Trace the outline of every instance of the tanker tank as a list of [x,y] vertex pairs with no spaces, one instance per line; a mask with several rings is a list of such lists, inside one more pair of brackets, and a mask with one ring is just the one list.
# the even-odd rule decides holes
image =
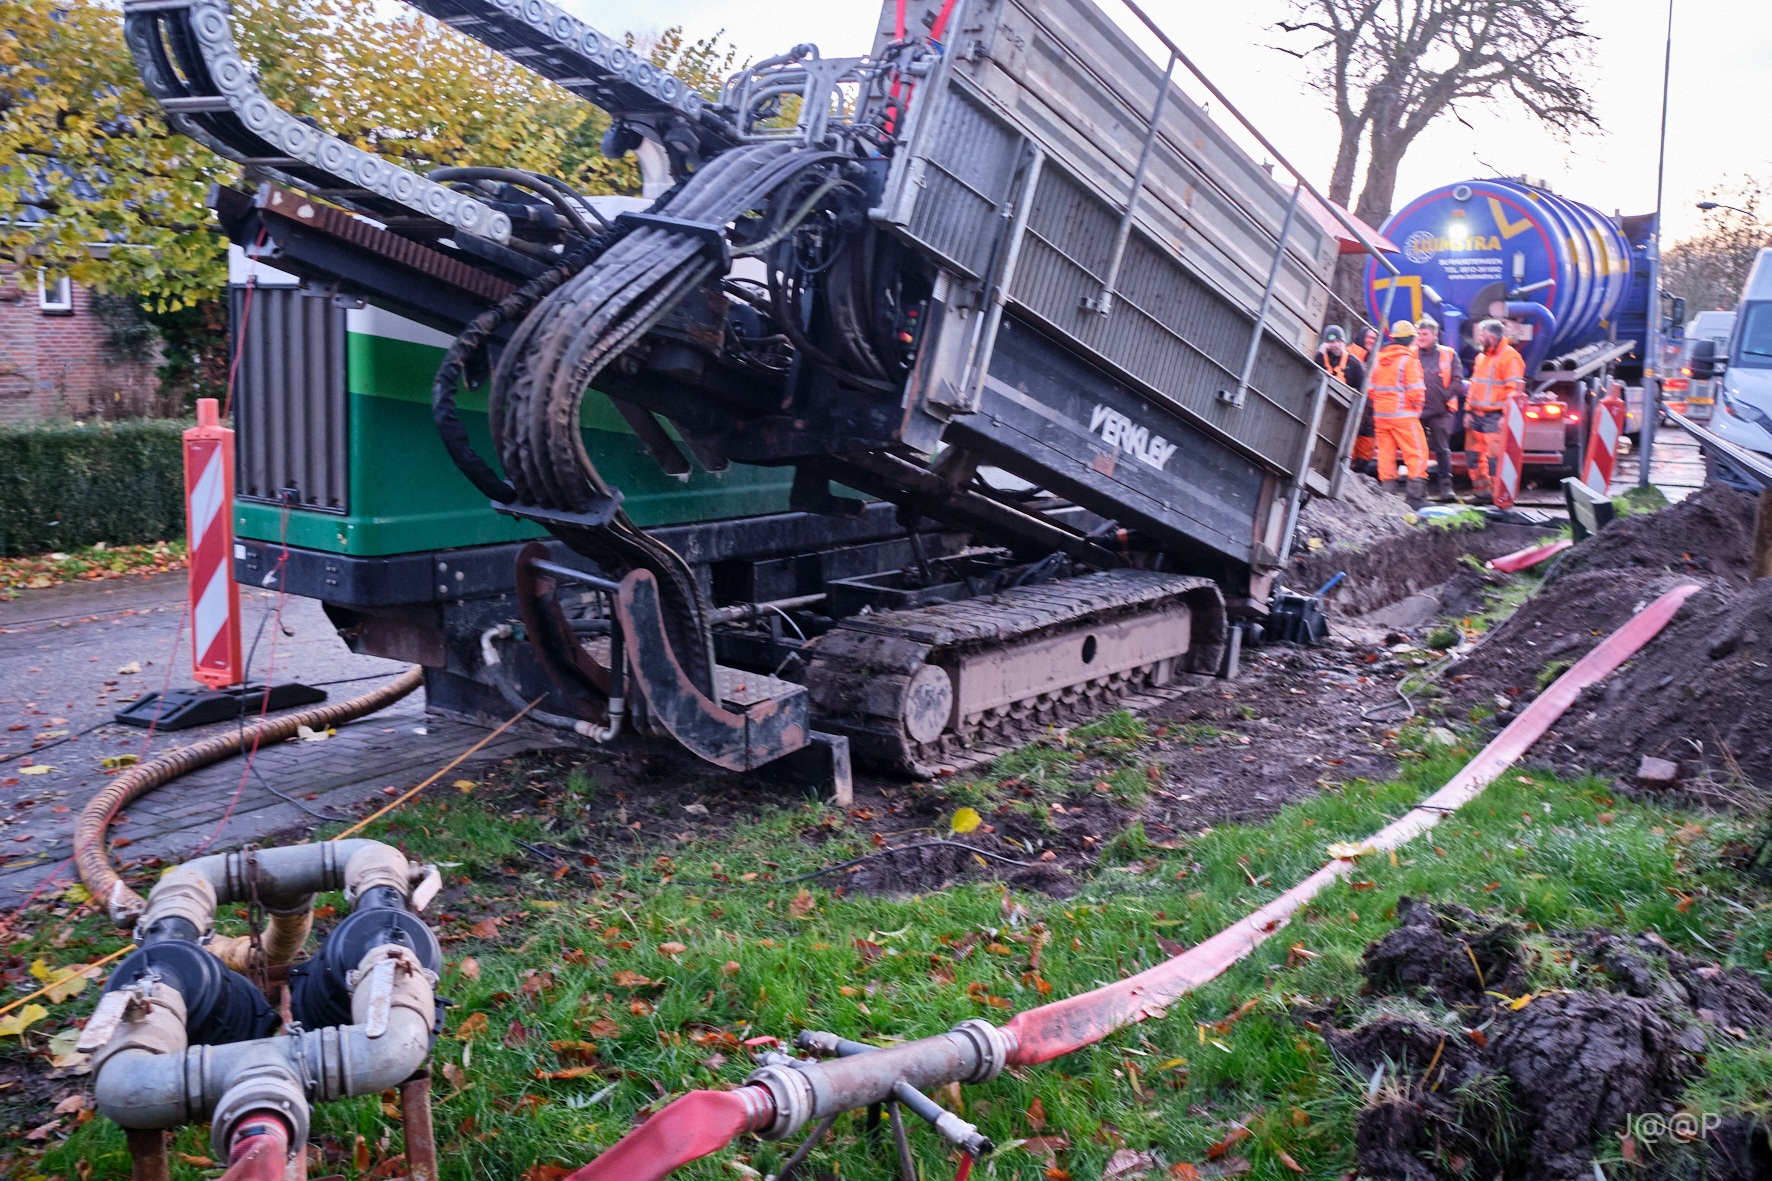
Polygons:
[[[1401,272],[1394,295],[1391,277],[1369,262],[1366,272],[1368,306],[1373,323],[1431,315],[1443,325],[1443,340],[1458,342],[1468,361],[1473,354],[1472,323],[1493,316],[1509,320],[1530,374],[1545,362],[1607,340],[1644,340],[1649,279],[1647,244],[1652,217],[1613,217],[1542,188],[1513,180],[1466,180],[1436,188],[1403,205],[1382,227],[1382,234],[1401,248],[1394,260]],[[1641,369],[1640,353],[1635,351],[1619,365]]]

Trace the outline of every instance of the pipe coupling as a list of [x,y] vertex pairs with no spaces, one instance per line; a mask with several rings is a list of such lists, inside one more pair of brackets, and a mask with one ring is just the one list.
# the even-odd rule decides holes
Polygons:
[[242,1121],[258,1112],[271,1112],[283,1118],[291,1129],[290,1144],[306,1146],[311,1113],[301,1085],[287,1066],[277,1063],[265,1063],[251,1067],[236,1078],[217,1104],[212,1119],[211,1145],[213,1158],[226,1161],[229,1156],[235,1131]]
[[823,1058],[837,1057],[844,1052],[842,1048],[846,1040],[831,1032],[805,1029],[796,1035],[794,1044],[800,1048]]
[[151,890],[144,909],[137,921],[137,938],[157,923],[170,919],[179,919],[188,923],[198,937],[208,934],[213,928],[217,899],[216,889],[205,874],[189,865],[180,865],[167,872]]
[[973,1045],[977,1055],[978,1067],[972,1075],[959,1081],[968,1084],[976,1084],[994,1080],[999,1076],[1018,1046],[1014,1034],[983,1019],[973,1018],[959,1023],[950,1032],[968,1039]]
[[96,1048],[92,1068],[95,1080],[111,1057],[128,1050],[141,1050],[153,1055],[181,1055],[187,1047],[187,1005],[177,990],[156,978],[105,994],[91,1018],[79,1044],[85,1046],[103,1039]]
[[356,970],[347,973],[346,982],[350,989],[353,1021],[363,1027],[366,1037],[373,1040],[382,1037],[389,1029],[395,1009],[407,1009],[419,1016],[421,1028],[428,1028],[435,1020],[434,986],[439,976],[425,968],[412,949],[393,944],[385,944],[367,951]]
[[347,900],[354,904],[358,898],[369,890],[381,887],[391,888],[403,899],[409,899],[412,887],[409,861],[398,850],[377,842],[360,849],[351,856],[344,869],[344,890]]
[[767,1091],[774,1104],[774,1120],[757,1132],[758,1137],[765,1140],[781,1140],[796,1134],[812,1116],[815,1098],[812,1083],[806,1074],[795,1066],[791,1057],[777,1054],[767,1056],[767,1064],[752,1072],[745,1080],[747,1085],[761,1087]]
[[[216,886],[220,902],[239,902],[255,899],[269,911],[297,909],[312,905],[314,876],[325,877],[328,843],[310,846],[288,846],[275,849],[249,849],[217,855],[218,865],[205,858],[189,864],[205,869]],[[305,856],[290,854],[293,849],[314,850]]]

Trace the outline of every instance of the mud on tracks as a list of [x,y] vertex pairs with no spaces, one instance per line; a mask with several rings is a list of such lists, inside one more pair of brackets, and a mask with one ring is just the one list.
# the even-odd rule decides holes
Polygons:
[[[1315,1016],[1334,1054],[1359,1077],[1375,1079],[1355,1131],[1358,1172],[1377,1181],[1496,1177],[1548,1181],[1589,1174],[1596,1147],[1634,1117],[1672,1114],[1687,1085],[1702,1073],[1705,1048],[1716,1037],[1763,1038],[1772,1033],[1772,1002],[1751,973],[1686,956],[1648,932],[1631,939],[1603,931],[1557,933],[1528,939],[1517,925],[1452,904],[1429,904],[1403,896],[1397,902],[1399,926],[1369,947],[1362,963],[1367,985],[1358,1017],[1347,1002]],[[1767,1175],[1749,1170],[1765,1151],[1765,1133],[1737,1120],[1715,1130],[1705,1142],[1650,1160],[1648,1176],[1684,1176],[1695,1166],[1713,1179]],[[1566,979],[1594,981],[1591,987],[1530,992],[1527,981],[1543,956],[1556,958]],[[1531,996],[1519,1009],[1505,998]]]

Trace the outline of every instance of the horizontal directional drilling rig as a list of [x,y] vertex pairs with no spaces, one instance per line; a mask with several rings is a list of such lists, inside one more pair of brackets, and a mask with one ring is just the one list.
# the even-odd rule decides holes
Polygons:
[[216,191],[214,211],[238,250],[240,365],[237,577],[320,599],[352,648],[423,664],[430,709],[495,717],[542,697],[527,717],[594,740],[665,735],[718,766],[747,771],[815,746],[916,775],[966,763],[1049,724],[1072,722],[1233,663],[1235,646],[1286,594],[1277,582],[1302,497],[1333,494],[1356,428],[1358,396],[1311,362],[1337,253],[1363,246],[1359,227],[1300,183],[1280,184],[1193,100],[1159,67],[1088,0],[892,0],[865,57],[830,59],[808,44],[740,71],[707,97],[545,0],[416,0],[418,8],[610,112],[606,153],[638,153],[653,199],[585,196],[555,178],[493,165],[415,172],[337,139],[268,100],[237,49],[222,0],[127,0],[128,42],[170,125],[240,163],[249,185]]

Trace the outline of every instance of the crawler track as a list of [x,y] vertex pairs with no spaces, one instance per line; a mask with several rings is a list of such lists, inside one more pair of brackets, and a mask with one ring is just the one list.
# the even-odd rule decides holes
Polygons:
[[[946,604],[848,618],[816,642],[807,680],[821,728],[849,736],[856,759],[877,767],[928,777],[947,767],[970,765],[991,752],[1029,739],[1047,727],[1076,724],[1160,688],[1182,672],[1215,674],[1222,659],[1227,622],[1219,589],[1208,579],[1134,570],[1116,570]],[[968,679],[990,675],[994,686],[1027,686],[1020,695],[980,695]],[[1149,659],[1138,659],[1138,646],[1154,634],[1159,640]],[[1108,638],[1118,634],[1132,637],[1116,654]],[[1094,662],[1096,636],[1103,637],[1100,663]]]

